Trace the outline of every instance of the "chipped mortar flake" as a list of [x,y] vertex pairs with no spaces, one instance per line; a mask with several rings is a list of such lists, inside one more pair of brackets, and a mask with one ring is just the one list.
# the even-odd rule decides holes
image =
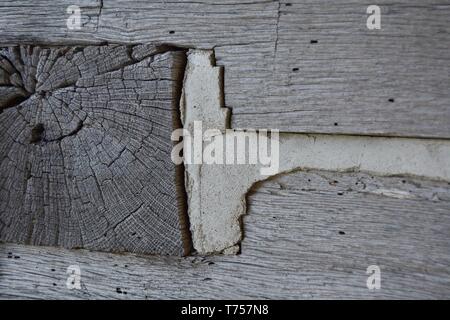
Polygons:
[[[363,171],[381,175],[410,175],[450,181],[450,141],[439,140],[321,135],[293,134],[280,134],[280,173],[289,171],[313,169],[337,171]],[[245,195],[254,183],[269,178],[260,174],[261,165],[246,165],[190,164],[185,162],[186,189],[188,197],[188,211],[194,248],[201,254],[219,253],[234,254],[238,252],[242,236],[240,220],[246,211]],[[226,135],[229,113],[228,109],[223,107],[222,76],[222,68],[214,65],[214,56],[212,50],[189,50],[183,92],[180,104],[184,128],[193,133],[193,121],[203,121],[203,130],[215,128],[219,129],[222,135]],[[235,132],[244,136],[245,132]]]

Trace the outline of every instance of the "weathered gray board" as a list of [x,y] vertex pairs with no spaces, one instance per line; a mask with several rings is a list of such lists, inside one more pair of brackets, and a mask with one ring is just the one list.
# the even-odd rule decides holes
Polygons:
[[357,0],[295,0],[281,1],[253,0],[245,3],[235,0],[205,1],[157,1],[83,0],[76,3],[81,7],[83,26],[80,31],[66,28],[67,8],[73,1],[31,1],[1,0],[0,5],[0,43],[7,44],[44,42],[53,44],[114,42],[129,43],[160,42],[186,47],[215,48],[218,65],[225,65],[225,105],[233,109],[232,126],[244,128],[277,128],[281,131],[431,137],[450,137],[450,23],[450,2],[441,0],[381,0],[376,2],[382,9],[381,30],[368,30],[366,26],[368,3]]
[[[71,251],[49,248],[4,244],[0,245],[0,298],[132,298],[136,299],[187,298],[219,299],[248,298],[335,298],[340,299],[405,298],[450,298],[450,187],[448,183],[401,177],[374,177],[361,173],[298,172],[278,177],[264,183],[249,196],[249,214],[244,218],[245,235],[240,256],[180,257],[143,257],[94,253],[83,250]],[[381,290],[370,290],[366,287],[367,267],[375,264],[381,268]],[[66,288],[67,269],[71,264],[81,267],[81,290],[70,290]]]
[[189,248],[183,195],[184,169],[174,165],[170,157],[172,146],[170,138],[173,129],[179,127],[178,104],[185,63],[185,52],[174,51],[158,54],[148,48],[115,45],[111,46],[66,47],[48,49],[37,47],[15,47],[0,49],[0,147],[1,153],[0,176],[0,240],[27,244],[155,254],[185,254]]

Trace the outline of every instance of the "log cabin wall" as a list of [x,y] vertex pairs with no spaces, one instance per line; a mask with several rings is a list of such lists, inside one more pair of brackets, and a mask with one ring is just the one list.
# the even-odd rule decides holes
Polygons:
[[[152,55],[179,55],[190,49],[214,49],[216,65],[224,67],[223,97],[225,106],[231,109],[231,128],[279,129],[284,134],[321,134],[333,136],[398,139],[421,139],[446,145],[450,136],[450,24],[450,4],[445,1],[376,1],[381,10],[381,29],[369,30],[366,24],[368,3],[354,0],[336,1],[234,1],[150,1],[84,0],[77,3],[81,11],[81,28],[74,30],[67,27],[69,1],[4,1],[0,2],[0,47],[37,46],[49,48],[112,46],[116,48],[135,46],[141,48],[131,66],[146,58],[144,53],[158,48]],[[71,239],[53,235],[49,238],[33,236],[19,228],[24,220],[16,220],[15,232],[7,232],[4,216],[18,217],[2,207],[0,258],[0,297],[7,298],[129,298],[145,299],[168,298],[285,298],[449,298],[450,206],[450,185],[445,176],[432,179],[409,175],[384,176],[355,171],[296,170],[255,185],[247,195],[247,214],[243,220],[243,237],[239,255],[190,256],[186,257],[104,253],[99,251],[115,251],[117,242],[97,242],[82,249],[67,250],[58,246],[81,247]],[[138,247],[131,236],[123,233],[120,251],[143,253],[183,254],[187,250],[179,224],[186,225],[179,214],[175,194],[168,193],[166,210],[172,214],[171,236],[164,235],[155,242],[151,236]],[[2,174],[10,174],[7,163],[16,162],[6,154],[5,141],[17,139],[11,128],[2,125]],[[141,210],[138,201],[151,198],[131,196],[117,202],[127,210],[118,210],[116,224],[124,219],[120,215]],[[380,266],[382,278],[381,290],[368,290],[366,283],[368,266]],[[71,291],[67,286],[67,268],[78,265],[82,271],[82,287]],[[8,99],[0,115],[2,122],[20,100]],[[79,127],[74,121],[54,137],[68,136]],[[38,128],[32,133],[33,126],[27,137],[52,140]],[[10,189],[2,176],[2,206]],[[171,130],[173,123],[155,110],[151,119],[164,119]],[[51,83],[74,74],[62,69]],[[143,137],[152,139],[144,124],[140,125]],[[90,132],[84,132],[93,145],[99,146]],[[432,161],[436,151],[431,146],[426,153]],[[144,181],[148,176],[131,164]],[[177,183],[165,181],[168,187],[175,191]],[[164,69],[177,68],[176,62],[164,65]],[[111,55],[112,63],[116,63],[120,54]],[[95,90],[95,86],[86,84],[86,91]],[[92,240],[101,235],[92,229]],[[173,167],[156,170],[175,172]],[[146,226],[145,221],[135,221],[138,226]],[[179,74],[174,81],[179,85],[181,81]],[[141,232],[148,235],[149,225]],[[7,96],[2,90],[1,102]],[[448,162],[442,162],[444,173]],[[140,73],[132,67],[131,74]],[[132,126],[140,123],[128,120]],[[9,179],[13,185],[20,181]],[[168,104],[179,102],[174,98]]]

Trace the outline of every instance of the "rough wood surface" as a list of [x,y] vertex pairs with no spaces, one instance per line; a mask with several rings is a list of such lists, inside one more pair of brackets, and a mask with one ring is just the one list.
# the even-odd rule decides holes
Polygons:
[[170,136],[174,128],[179,126],[178,104],[185,61],[185,52],[173,51],[154,55],[151,49],[146,56],[141,46],[101,46],[45,48],[31,46],[0,49],[0,147],[1,153],[0,176],[0,240],[27,244],[92,249],[104,251],[122,251],[153,254],[184,254],[189,246],[186,227],[183,193],[183,168],[174,166],[170,158],[172,146]]
[[[245,218],[245,237],[240,256],[178,257],[147,257],[94,253],[83,250],[71,251],[5,244],[0,245],[0,298],[117,298],[121,299],[198,298],[232,299],[237,298],[306,298],[369,299],[376,298],[421,299],[450,298],[450,184],[407,177],[374,177],[361,173],[336,173],[311,171],[288,174],[263,182],[249,197],[249,213]],[[372,291],[366,288],[366,268],[371,265],[378,265],[381,270],[381,289]],[[67,269],[69,265],[80,265],[82,290],[66,289]]]
[[[239,48],[239,64],[255,70],[250,80],[238,79],[243,74],[235,61],[227,70],[226,88],[227,102],[233,109],[233,126],[244,128],[252,126],[278,128],[283,131],[430,137],[450,137],[450,30],[450,3],[446,1],[421,0],[379,1],[368,4],[360,0],[342,0],[338,1],[320,0],[287,0],[291,5],[281,4],[277,24],[277,35],[272,59],[266,57],[266,66],[263,72],[247,63],[256,60],[251,53],[254,49],[252,45]],[[366,10],[369,4],[375,4],[381,7],[381,30],[369,30],[366,26],[367,15]],[[218,48],[217,55],[222,55],[221,50],[231,50],[237,53],[237,49]],[[228,58],[223,63],[227,65]]]
[[77,2],[82,11],[83,27],[79,30],[69,30],[66,26],[66,8],[73,3],[69,0],[58,1],[2,0],[0,4],[0,28],[2,35],[1,43],[6,44],[42,42],[55,44],[116,42],[128,43],[160,42],[184,47],[215,48],[218,65],[225,65],[225,100],[227,107],[233,108],[232,127],[251,128],[275,128],[289,132],[335,133],[450,138],[450,66],[448,53],[450,40],[450,6],[447,0],[383,0],[376,2],[382,9],[382,30],[367,30],[366,25],[368,4],[355,0],[328,1],[324,0],[289,0],[285,1],[253,0],[244,3],[236,0],[216,1],[209,0],[195,1],[155,1],[85,0]]

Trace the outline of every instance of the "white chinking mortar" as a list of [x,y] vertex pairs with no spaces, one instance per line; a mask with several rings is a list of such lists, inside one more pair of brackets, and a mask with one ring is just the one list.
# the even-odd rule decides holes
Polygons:
[[[310,169],[340,171],[362,171],[380,175],[409,175],[450,181],[450,141],[439,140],[328,135],[287,134],[281,133],[280,138],[280,153],[279,172],[287,172],[298,169]],[[194,249],[201,254],[221,253],[230,254],[238,253],[242,236],[240,220],[246,211],[245,195],[254,183],[269,178],[260,174],[261,165],[240,165],[190,164],[185,162],[185,179],[188,202],[188,211]],[[228,125],[229,109],[223,107],[223,73],[221,67],[215,66],[213,50],[189,50],[180,106],[183,126],[193,134],[193,121],[202,121],[203,130],[210,129],[219,129],[223,136]],[[246,134],[241,131],[236,134]]]

